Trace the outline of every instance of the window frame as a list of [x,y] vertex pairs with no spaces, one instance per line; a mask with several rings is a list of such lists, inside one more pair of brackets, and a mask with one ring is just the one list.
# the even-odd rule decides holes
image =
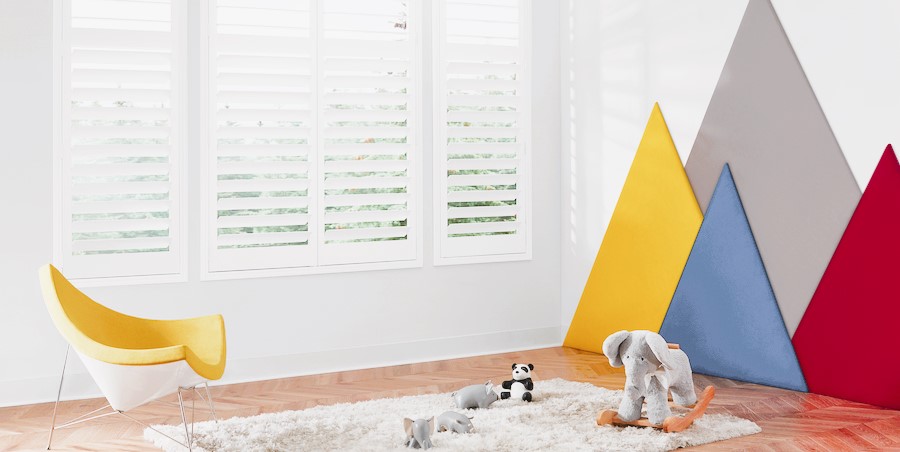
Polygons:
[[445,91],[446,73],[444,69],[446,18],[446,0],[432,0],[432,22],[431,26],[432,46],[432,133],[433,137],[432,150],[433,203],[432,207],[434,266],[523,261],[533,260],[533,217],[532,202],[533,194],[532,171],[532,146],[533,134],[532,111],[533,102],[532,83],[532,47],[533,41],[532,0],[518,0],[520,9],[519,13],[520,47],[522,52],[525,82],[522,86],[524,102],[526,106],[522,116],[523,127],[524,153],[522,157],[523,181],[524,186],[521,201],[523,205],[525,248],[523,252],[476,255],[448,256],[443,255],[444,238],[442,210],[446,208],[445,196],[447,192],[446,158],[445,153],[447,136]]

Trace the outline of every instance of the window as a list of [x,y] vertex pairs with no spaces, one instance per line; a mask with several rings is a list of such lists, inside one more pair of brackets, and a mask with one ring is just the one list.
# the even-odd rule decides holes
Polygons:
[[[422,253],[422,105],[422,40],[420,0],[207,0],[201,4],[174,0],[54,0],[56,26],[54,260],[71,278],[108,284],[119,280],[168,281],[186,279],[190,246],[199,254],[201,277],[210,279],[420,266]],[[528,259],[531,253],[530,172],[529,17],[528,0],[430,0],[433,9],[434,109],[434,198],[435,262],[440,264]],[[199,243],[188,243],[188,215],[200,221],[190,233]]]
[[418,141],[418,31],[414,3],[400,0],[311,0],[305,1],[211,0],[209,54],[210,115],[207,250],[209,273],[385,262],[414,261],[418,258],[419,202],[421,190],[417,167],[421,146]]
[[530,184],[530,101],[528,77],[530,22],[527,0],[438,0],[435,5],[435,121],[435,264],[528,259],[531,253]]
[[72,0],[62,3],[57,69],[59,73],[57,139],[55,158],[58,170],[56,179],[57,260],[71,278],[178,275],[183,272],[183,217],[181,200],[183,95],[183,3],[163,0],[140,1]]

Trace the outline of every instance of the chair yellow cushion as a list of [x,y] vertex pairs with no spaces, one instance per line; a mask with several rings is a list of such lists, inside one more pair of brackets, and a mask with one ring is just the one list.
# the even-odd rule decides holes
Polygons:
[[221,314],[181,320],[153,320],[129,316],[110,309],[94,301],[76,288],[54,267],[48,264],[40,268],[39,273],[44,300],[56,327],[68,342],[80,352],[99,361],[122,365],[153,365],[185,360],[197,374],[209,380],[217,380],[223,375],[226,361],[226,344],[224,322]]

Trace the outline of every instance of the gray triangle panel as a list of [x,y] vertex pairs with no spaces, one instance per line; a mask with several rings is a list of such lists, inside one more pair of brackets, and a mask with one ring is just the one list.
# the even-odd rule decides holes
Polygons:
[[686,165],[686,170],[701,207],[705,212],[722,167],[729,163],[788,331],[793,335],[861,195],[859,188],[810,85],[771,4],[766,0],[750,0]]

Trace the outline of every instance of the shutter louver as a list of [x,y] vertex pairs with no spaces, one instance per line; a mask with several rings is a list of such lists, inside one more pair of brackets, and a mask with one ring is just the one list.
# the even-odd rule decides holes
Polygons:
[[419,110],[416,105],[416,41],[412,36],[414,24],[408,22],[410,2],[399,0],[329,0],[322,3],[319,65],[321,134],[320,153],[322,199],[319,265],[406,260],[416,259],[416,185],[417,144],[414,132]]
[[435,71],[436,121],[436,229],[439,259],[494,255],[518,255],[522,259],[530,255],[530,183],[528,171],[528,144],[530,137],[530,107],[527,46],[529,22],[525,0],[441,0],[438,14],[439,40]]
[[70,278],[85,278],[179,274],[181,254],[180,170],[183,64],[180,48],[182,9],[170,1],[72,0],[63,3],[61,111],[61,233],[62,266]]
[[220,271],[310,266],[316,263],[315,236],[311,213],[315,212],[314,155],[314,54],[312,18],[309,1],[257,0],[217,0],[210,7],[212,33],[210,41],[210,162],[212,185],[209,213],[214,231],[209,232],[209,271]]

